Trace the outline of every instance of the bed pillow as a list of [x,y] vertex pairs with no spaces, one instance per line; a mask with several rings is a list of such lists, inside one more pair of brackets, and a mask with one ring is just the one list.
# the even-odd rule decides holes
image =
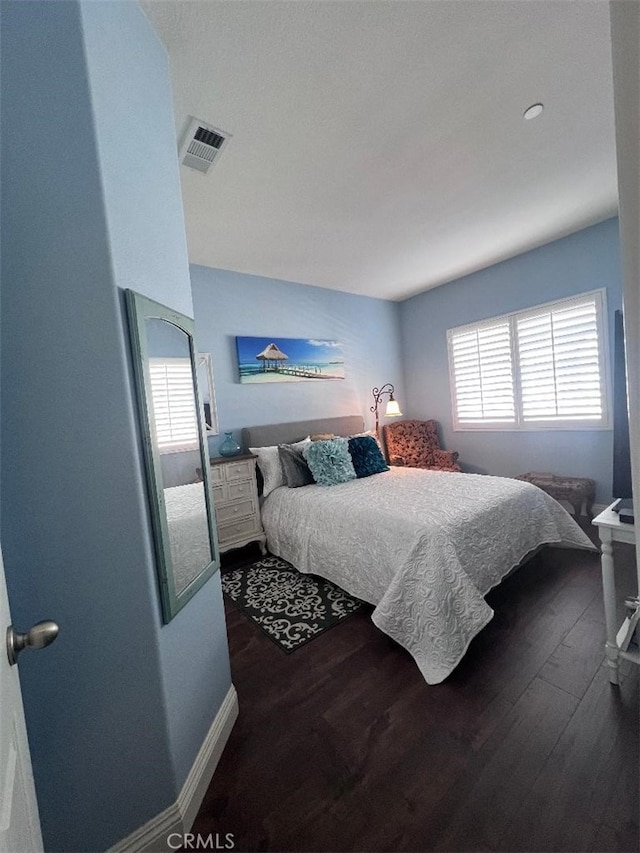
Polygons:
[[338,438],[331,440],[311,442],[301,449],[316,483],[326,486],[334,485],[355,479],[356,475],[349,451],[347,438]]
[[351,437],[348,442],[348,447],[352,460],[354,469],[358,478],[362,478],[390,470],[382,454],[379,446],[376,440],[371,436]]
[[368,437],[372,437],[376,443],[380,450],[384,459],[384,454],[381,442],[374,429],[362,432],[353,434],[349,436],[349,439],[353,438]]
[[314,482],[313,476],[300,448],[293,445],[282,444],[278,446],[278,452],[284,480],[287,487],[292,488],[296,488],[311,484]]
[[[262,496],[265,497],[276,488],[285,485],[285,481],[278,451],[278,445],[263,447],[250,447],[249,451],[258,457],[258,466],[263,479],[263,483]],[[295,448],[301,448],[311,441],[308,438],[290,445]]]

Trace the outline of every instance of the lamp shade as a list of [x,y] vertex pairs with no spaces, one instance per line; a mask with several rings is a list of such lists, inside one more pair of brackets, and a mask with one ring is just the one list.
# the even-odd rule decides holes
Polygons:
[[392,397],[388,400],[386,408],[385,415],[387,417],[403,416],[400,410],[399,405],[397,401]]

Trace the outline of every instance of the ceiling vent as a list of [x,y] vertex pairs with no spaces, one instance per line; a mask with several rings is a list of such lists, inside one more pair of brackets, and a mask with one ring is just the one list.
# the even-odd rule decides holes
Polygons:
[[201,173],[206,174],[219,157],[231,135],[213,127],[197,119],[190,117],[190,121],[179,152],[179,159],[182,164]]

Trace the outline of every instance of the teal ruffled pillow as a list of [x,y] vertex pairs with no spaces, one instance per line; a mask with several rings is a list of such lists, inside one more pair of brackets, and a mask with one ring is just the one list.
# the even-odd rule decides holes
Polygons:
[[388,467],[377,442],[373,437],[367,436],[353,437],[349,439],[348,446],[357,478],[367,477],[371,475],[388,471]]
[[337,439],[312,442],[304,447],[302,451],[316,483],[325,486],[335,485],[355,479],[356,475],[350,453],[348,439]]

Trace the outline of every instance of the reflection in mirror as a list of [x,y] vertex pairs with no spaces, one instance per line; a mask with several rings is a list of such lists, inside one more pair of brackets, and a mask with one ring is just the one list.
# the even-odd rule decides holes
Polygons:
[[[204,486],[203,482],[192,483],[194,473],[200,466],[200,452],[197,403],[191,363],[189,337],[181,328],[158,318],[148,318],[146,323],[151,391],[151,404],[150,421],[154,426],[155,438],[160,454],[166,520],[169,535],[175,590],[178,596],[213,559],[209,534]],[[180,453],[180,482],[171,484],[175,478],[175,466],[169,467],[170,454]]]
[[[217,568],[217,551],[208,484],[208,453],[205,447],[204,431],[197,385],[192,320],[128,290],[127,295],[143,426],[149,431],[145,443],[147,472],[156,545],[164,621],[168,622]],[[198,469],[206,473],[202,481],[196,473]]]

